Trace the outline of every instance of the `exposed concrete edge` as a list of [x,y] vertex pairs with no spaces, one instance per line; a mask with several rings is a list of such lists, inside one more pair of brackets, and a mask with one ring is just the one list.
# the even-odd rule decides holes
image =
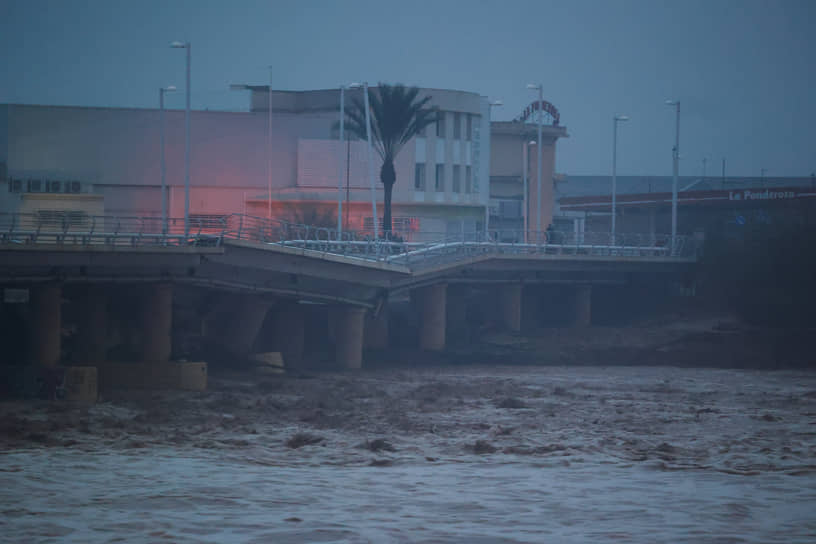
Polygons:
[[409,267],[355,257],[338,255],[309,249],[282,246],[271,243],[263,243],[229,239],[225,239],[223,244],[227,246],[233,246],[246,248],[289,255],[295,255],[354,266],[358,266],[380,270],[405,274],[411,274],[411,270]]

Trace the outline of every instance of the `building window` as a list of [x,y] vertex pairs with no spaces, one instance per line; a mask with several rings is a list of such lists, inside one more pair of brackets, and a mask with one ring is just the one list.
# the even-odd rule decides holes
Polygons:
[[83,211],[67,210],[37,210],[37,220],[38,226],[48,228],[62,228],[81,227],[89,225],[89,215]]
[[426,184],[426,167],[425,163],[416,163],[415,168],[415,189],[419,191],[424,191]]
[[436,136],[439,138],[445,138],[445,116],[444,112],[439,112],[438,115],[436,125]]
[[452,173],[453,178],[452,181],[453,192],[457,193],[461,192],[461,165],[454,165]]
[[457,111],[454,115],[453,139],[457,140],[461,139],[461,114]]
[[466,140],[471,142],[472,138],[472,131],[473,117],[471,114],[467,114],[466,119]]
[[472,193],[472,166],[467,166],[465,170],[465,193]]
[[437,164],[436,167],[435,187],[436,191],[444,191],[444,164]]

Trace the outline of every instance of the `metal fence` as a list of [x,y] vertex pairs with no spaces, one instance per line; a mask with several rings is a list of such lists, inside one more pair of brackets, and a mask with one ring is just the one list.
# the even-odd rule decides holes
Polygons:
[[219,246],[226,239],[295,248],[348,257],[419,267],[472,258],[483,255],[515,255],[519,256],[554,255],[597,256],[628,258],[665,257],[684,258],[696,256],[696,249],[688,237],[648,234],[616,234],[591,232],[577,233],[552,231],[544,232],[501,231],[491,232],[463,232],[453,235],[423,232],[423,242],[404,241],[397,236],[376,239],[369,233],[350,231],[338,233],[335,229],[304,225],[240,214],[232,214],[201,220],[191,217],[186,235],[182,218],[172,218],[165,221],[158,217],[132,217],[29,213],[25,214],[0,214],[0,244],[54,244],[135,246]]

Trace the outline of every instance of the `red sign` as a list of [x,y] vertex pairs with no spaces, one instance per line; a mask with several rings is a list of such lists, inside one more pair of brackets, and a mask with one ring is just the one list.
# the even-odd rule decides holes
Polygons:
[[552,125],[554,126],[558,126],[560,122],[560,114],[555,106],[546,101],[535,101],[529,105],[515,121],[519,121],[523,122],[530,118],[532,114],[540,109],[551,116],[553,120]]

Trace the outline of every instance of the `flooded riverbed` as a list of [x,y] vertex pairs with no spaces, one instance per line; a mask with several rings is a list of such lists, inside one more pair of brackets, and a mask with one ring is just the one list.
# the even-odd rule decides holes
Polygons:
[[119,396],[85,410],[30,404],[3,404],[3,453],[0,457],[1,540],[14,541],[326,542],[592,542],[609,540],[643,542],[810,542],[816,535],[816,373],[631,367],[455,367],[279,378],[236,376],[215,379],[211,391],[201,394],[166,393]]

